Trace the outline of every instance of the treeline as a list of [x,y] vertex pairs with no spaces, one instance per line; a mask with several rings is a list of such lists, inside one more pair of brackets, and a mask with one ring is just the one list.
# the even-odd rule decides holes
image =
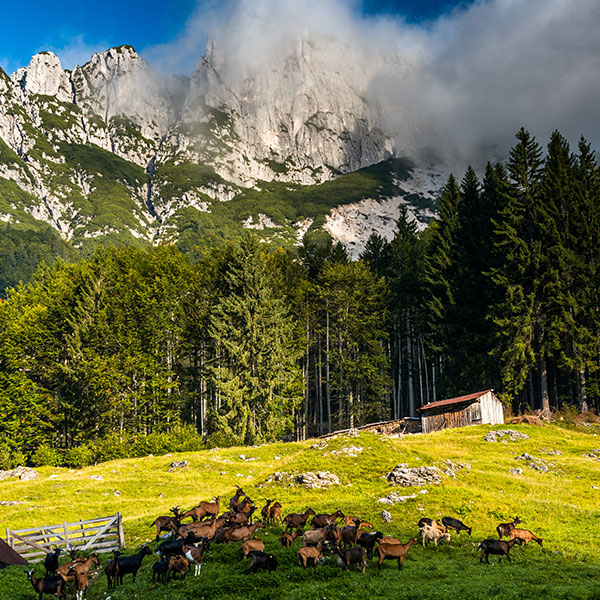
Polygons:
[[306,239],[296,251],[267,248],[249,234],[192,262],[172,246],[153,249],[101,249],[85,262],[41,265],[30,283],[9,290],[0,307],[0,441],[12,457],[101,446],[108,457],[107,442],[147,449],[146,439],[168,448],[169,434],[177,445],[196,431],[211,445],[246,444],[303,437],[376,420],[413,415],[422,404],[446,397],[492,388],[515,409],[544,409],[570,404],[582,410],[599,407],[600,302],[599,293],[600,172],[589,145],[582,139],[575,154],[560,133],[553,133],[545,154],[529,133],[521,129],[507,164],[488,164],[481,181],[470,167],[460,182],[451,175],[439,199],[439,218],[420,234],[404,210],[392,241],[372,235],[359,261],[351,261],[342,247]]

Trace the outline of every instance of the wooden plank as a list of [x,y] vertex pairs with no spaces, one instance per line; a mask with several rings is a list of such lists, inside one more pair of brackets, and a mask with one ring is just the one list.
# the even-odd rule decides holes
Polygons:
[[13,530],[11,533],[13,537],[19,540],[25,544],[43,552],[48,555],[51,551],[51,544],[49,550],[47,550],[41,546],[33,543],[15,533]]
[[90,548],[98,538],[101,534],[105,533],[116,521],[118,519],[114,518],[103,527],[97,534],[92,537],[82,549],[82,550],[86,550]]
[[118,512],[117,515],[117,520],[119,543],[119,549],[125,547],[125,540],[123,527],[122,516],[120,512]]

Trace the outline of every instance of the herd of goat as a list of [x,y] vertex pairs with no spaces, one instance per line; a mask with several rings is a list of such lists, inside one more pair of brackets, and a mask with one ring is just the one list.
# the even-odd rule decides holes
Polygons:
[[[302,544],[297,553],[298,565],[304,567],[318,564],[326,548],[339,556],[343,567],[347,570],[356,563],[365,574],[366,560],[377,554],[379,571],[384,560],[396,560],[400,570],[410,547],[418,542],[413,536],[406,543],[377,531],[370,534],[362,528],[373,528],[372,524],[358,517],[345,515],[339,510],[331,514],[318,514],[310,507],[302,513],[290,513],[283,517],[281,502],[267,499],[260,512],[261,520],[252,521],[257,506],[238,485],[237,490],[229,502],[228,510],[219,516],[221,505],[219,496],[212,502],[203,502],[185,513],[177,507],[171,508],[172,516],[158,516],[150,526],[156,527],[156,542],[160,541],[161,533],[167,532],[173,535],[160,543],[156,551],[161,557],[152,566],[152,581],[166,583],[171,578],[184,577],[193,566],[195,575],[199,574],[206,553],[212,544],[240,541],[244,559],[251,559],[246,574],[260,570],[275,571],[279,563],[273,553],[266,553],[263,541],[254,537],[258,529],[278,522],[283,528],[280,539],[281,547],[290,548],[299,537]],[[57,548],[45,558],[46,577],[36,578],[32,571],[28,571],[28,577],[41,600],[44,593],[66,598],[65,589],[67,581],[73,580],[77,600],[82,600],[90,583],[88,573],[93,564],[99,568],[100,562],[95,552],[86,558],[76,556],[75,550],[71,550],[71,561],[59,565],[61,549]],[[479,545],[481,563],[484,558],[489,565],[489,554],[498,555],[498,563],[504,555],[510,561],[510,551],[514,544],[526,544],[533,540],[541,546],[543,540],[527,530],[516,528],[521,521],[517,516],[512,522],[499,524],[496,529],[500,539],[485,539]],[[145,556],[152,555],[152,550],[146,544],[136,554],[125,556],[116,551],[104,568],[110,590],[122,582],[125,575],[131,574],[134,582]],[[471,534],[471,529],[455,518],[445,517],[438,521],[423,517],[417,524],[423,546],[431,542],[438,543],[451,540],[449,530]],[[312,529],[305,529],[310,518]],[[192,522],[182,523],[185,518],[191,518]]]

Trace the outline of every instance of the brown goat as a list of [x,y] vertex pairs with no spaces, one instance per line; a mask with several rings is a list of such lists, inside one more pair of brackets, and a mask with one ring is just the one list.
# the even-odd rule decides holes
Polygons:
[[229,509],[233,512],[237,512],[237,508],[241,501],[240,498],[243,496],[247,497],[245,493],[242,488],[236,485],[237,489],[234,495],[229,502]]
[[336,547],[335,550],[338,555],[341,559],[345,567],[345,571],[349,571],[350,565],[356,563],[360,564],[361,568],[361,573],[364,574],[366,565],[365,556],[365,549],[361,547],[354,547],[346,550],[342,550],[338,547]]
[[266,504],[261,510],[261,517],[263,521],[263,522],[268,523],[269,520],[270,508],[271,503],[275,501],[274,500],[264,499],[266,500]]
[[276,521],[283,522],[282,515],[282,506],[279,502],[275,502],[270,508],[269,513],[268,523],[272,524]]
[[67,572],[68,577],[74,577],[74,585],[76,593],[76,600],[83,600],[89,584],[88,575],[88,571],[92,564],[99,566],[100,562],[96,554],[92,554],[88,560],[83,562],[74,562]]
[[322,555],[322,543],[320,543],[315,547],[304,547],[299,550],[297,554],[298,560],[298,565],[302,566],[306,569],[307,565],[312,559],[312,564],[316,566],[318,560]]
[[218,519],[214,517],[210,523],[208,521],[202,522],[195,522],[181,526],[177,530],[177,536],[185,538],[191,533],[193,534],[195,538],[204,537],[212,540],[217,530]]
[[293,533],[284,532],[281,534],[280,541],[281,547],[289,548],[292,546],[295,539],[303,534],[303,530],[298,530]]
[[215,502],[210,502],[202,501],[195,507],[185,512],[181,515],[181,519],[191,517],[193,522],[200,521],[206,517],[213,517],[217,516],[220,510],[220,497],[216,497]]
[[401,570],[403,565],[403,561],[411,547],[418,542],[415,538],[410,538],[406,544],[400,543],[396,544],[382,543],[378,546],[377,551],[379,556],[378,563],[378,569],[379,571],[384,560],[389,559],[398,559],[398,569]]
[[58,568],[57,574],[62,575],[69,578],[74,577],[74,572],[69,575],[69,570],[73,567],[78,566],[87,573],[89,570],[92,564],[99,566],[100,562],[98,557],[96,553],[92,553],[89,558],[79,557],[74,560],[70,562],[65,563]]
[[261,540],[255,539],[249,539],[242,544],[241,549],[245,558],[243,559],[247,558],[248,554],[253,551],[259,551],[264,552],[264,544]]
[[301,539],[302,543],[306,546],[315,546],[319,544],[324,542],[327,538],[332,528],[331,524],[326,526],[318,529],[314,529],[306,532],[302,535]]
[[360,529],[361,523],[361,519],[355,518],[354,525],[342,527],[341,531],[342,543],[346,546],[351,546],[356,543],[358,533]]
[[402,543],[399,539],[391,536],[383,536],[383,537],[380,542],[381,543],[394,544],[398,544]]
[[219,544],[228,543],[231,539],[233,532],[239,527],[236,525],[230,525],[232,526],[222,527],[217,530],[214,537],[214,543]]
[[313,529],[321,528],[333,523],[339,518],[344,518],[344,514],[341,510],[337,509],[334,513],[330,514],[322,513],[314,516],[311,522]]
[[233,531],[231,538],[232,541],[245,541],[251,538],[255,533],[258,528],[264,527],[263,522],[257,521],[256,523],[250,526],[244,526],[240,527]]
[[309,507],[304,513],[289,513],[283,520],[286,524],[286,531],[287,531],[293,528],[300,529],[304,529],[309,516],[316,514],[313,509]]
[[354,516],[349,516],[347,515],[343,517],[343,520],[346,526],[351,526],[355,524],[355,520],[358,519],[361,521],[361,529],[364,527],[370,528],[374,528],[373,527],[372,523],[363,520],[358,517]]
[[109,590],[114,587],[116,587],[118,572],[119,571],[118,564],[118,559],[120,555],[120,550],[113,550],[113,559],[109,560],[106,565],[104,571],[107,577]]
[[160,535],[161,531],[165,531],[174,532],[180,526],[181,522],[182,514],[178,506],[177,506],[170,509],[174,516],[160,516],[156,518],[150,526],[151,527],[156,526],[156,541],[160,540]]
[[206,547],[203,544],[198,547],[194,546],[183,545],[182,549],[184,556],[188,561],[189,565],[194,565],[194,577],[200,574],[202,564]]
[[534,535],[531,531],[522,529],[513,528],[509,535],[510,539],[518,538],[528,546],[529,541],[535,541],[542,547],[543,538],[540,538]]
[[495,528],[499,536],[499,540],[506,536],[510,536],[510,532],[519,524],[522,522],[520,518],[517,515],[512,522],[508,523],[501,523]]
[[177,574],[181,575],[182,579],[185,579],[185,576],[189,568],[189,563],[188,559],[182,556],[171,556],[169,560],[167,572],[167,581],[170,573],[174,574],[173,575],[173,579],[176,579]]

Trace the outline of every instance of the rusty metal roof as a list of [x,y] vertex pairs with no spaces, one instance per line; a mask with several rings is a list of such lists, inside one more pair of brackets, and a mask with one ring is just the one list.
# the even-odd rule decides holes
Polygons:
[[480,397],[493,390],[486,390],[462,396],[430,403],[421,407],[416,410],[419,411],[427,411],[431,409],[441,407],[454,405],[466,403],[474,401],[480,398]]
[[22,557],[14,550],[2,539],[0,537],[0,562],[1,562],[7,565],[25,565],[29,563]]

